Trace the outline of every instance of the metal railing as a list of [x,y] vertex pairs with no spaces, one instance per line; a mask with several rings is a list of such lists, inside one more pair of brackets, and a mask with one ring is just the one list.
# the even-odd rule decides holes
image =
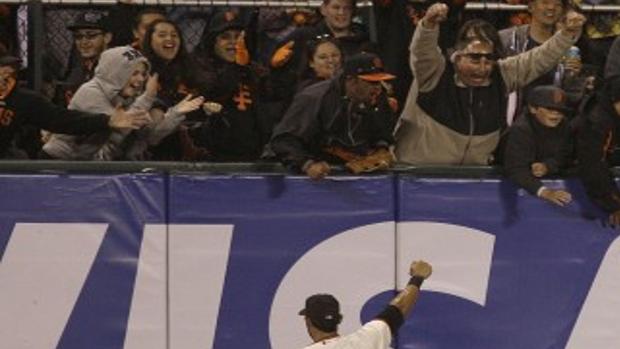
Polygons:
[[[133,162],[125,161],[98,162],[92,161],[65,161],[43,160],[30,161],[26,160],[1,160],[0,165],[0,174],[13,174],[17,173],[42,174],[88,173],[93,174],[128,173],[154,173],[193,172],[214,175],[230,175],[241,174],[264,175],[295,175],[277,162],[233,163],[187,162],[159,162],[149,161],[143,162],[137,161]],[[364,174],[363,176],[394,174],[424,177],[457,178],[499,178],[503,176],[501,167],[487,166],[414,166],[402,164],[397,164],[388,171],[381,171],[370,174]],[[341,176],[352,176],[343,166],[332,166],[332,175]],[[565,177],[573,177],[577,173],[574,169],[565,172]],[[614,174],[620,175],[620,168],[614,168]]]
[[[99,174],[120,173],[158,173],[181,172],[197,172],[207,174],[250,174],[273,175],[294,175],[279,163],[275,162],[231,163],[183,162],[131,162],[121,161],[105,162],[83,161],[64,161],[42,160],[31,161],[25,160],[2,160],[0,164],[0,173],[26,173],[49,174],[80,173],[95,173]],[[497,167],[481,166],[437,167],[427,166],[423,167],[417,166],[397,165],[390,170],[378,172],[369,175],[402,174],[409,174],[427,177],[472,178],[489,177],[501,177],[501,169]],[[337,176],[344,175],[351,175],[341,166],[332,166],[332,174]]]

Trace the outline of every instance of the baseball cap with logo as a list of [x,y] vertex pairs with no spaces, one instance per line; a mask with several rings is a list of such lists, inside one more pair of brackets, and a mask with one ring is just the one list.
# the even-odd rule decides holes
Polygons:
[[545,85],[543,86],[538,86],[534,88],[529,92],[527,101],[530,106],[537,107],[543,107],[548,109],[557,110],[565,113],[571,110],[567,104],[567,97],[565,92],[561,88],[551,85]]
[[216,13],[212,16],[209,27],[209,33],[220,33],[232,29],[237,29],[241,30],[245,28],[244,27],[238,16],[235,12],[231,11],[224,11]]
[[105,21],[106,19],[105,13],[88,11],[78,15],[76,19],[69,25],[67,27],[68,30],[73,31],[80,29],[99,29],[104,31],[108,31]]
[[385,72],[382,61],[376,54],[365,52],[360,52],[349,57],[345,60],[343,70],[345,76],[356,76],[361,79],[366,81],[375,82],[388,80],[392,80],[396,76]]
[[305,308],[300,311],[299,315],[308,317],[314,326],[323,331],[328,332],[335,331],[337,326],[342,320],[339,303],[334,296],[327,294],[316,294],[307,298],[305,302]]

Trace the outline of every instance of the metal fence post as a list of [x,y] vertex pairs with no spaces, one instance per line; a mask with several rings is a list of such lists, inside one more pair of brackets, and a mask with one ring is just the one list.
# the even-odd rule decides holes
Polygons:
[[29,31],[30,35],[28,47],[29,67],[30,76],[29,77],[29,84],[36,92],[41,92],[43,88],[43,70],[44,48],[45,39],[44,24],[44,17],[43,4],[41,0],[29,0],[28,23]]

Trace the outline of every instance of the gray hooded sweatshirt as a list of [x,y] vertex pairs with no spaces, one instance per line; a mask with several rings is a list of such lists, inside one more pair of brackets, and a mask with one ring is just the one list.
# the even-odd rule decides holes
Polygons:
[[[138,51],[128,46],[123,46],[106,50],[101,55],[93,78],[81,86],[73,97],[68,107],[70,109],[112,115],[115,111],[115,106],[120,105],[129,112],[139,110],[146,111],[150,110],[155,98],[144,93],[140,96],[127,98],[120,95],[122,90],[132,75],[138,63],[146,64],[147,72],[151,69],[148,60]],[[111,160],[127,158],[138,158],[141,152],[146,149],[146,144],[155,144],[177,127],[184,117],[175,112],[174,108],[170,108],[166,114],[163,122],[138,131],[125,130],[101,132],[87,136],[73,136],[61,134],[53,134],[50,140],[44,146],[44,151],[53,157],[66,160]]]

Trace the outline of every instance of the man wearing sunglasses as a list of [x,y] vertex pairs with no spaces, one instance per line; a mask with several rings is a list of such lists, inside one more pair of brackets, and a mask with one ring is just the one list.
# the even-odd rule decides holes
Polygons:
[[112,35],[105,24],[106,18],[103,13],[90,11],[80,14],[72,24],[66,27],[72,32],[75,45],[75,51],[70,63],[71,67],[66,78],[62,84],[64,86],[62,96],[65,103],[68,104],[73,94],[79,86],[93,77],[94,71],[101,53],[107,49],[112,39]]
[[396,131],[396,156],[399,161],[416,165],[487,165],[492,163],[501,132],[505,127],[505,116],[508,93],[529,83],[555,66],[580,35],[585,18],[576,12],[567,13],[564,28],[539,47],[513,57],[501,59],[495,55],[497,32],[474,32],[470,35],[459,34],[454,53],[446,60],[438,49],[439,24],[447,18],[448,6],[438,3],[431,6],[417,28],[411,44],[411,62],[416,80],[410,91]]

